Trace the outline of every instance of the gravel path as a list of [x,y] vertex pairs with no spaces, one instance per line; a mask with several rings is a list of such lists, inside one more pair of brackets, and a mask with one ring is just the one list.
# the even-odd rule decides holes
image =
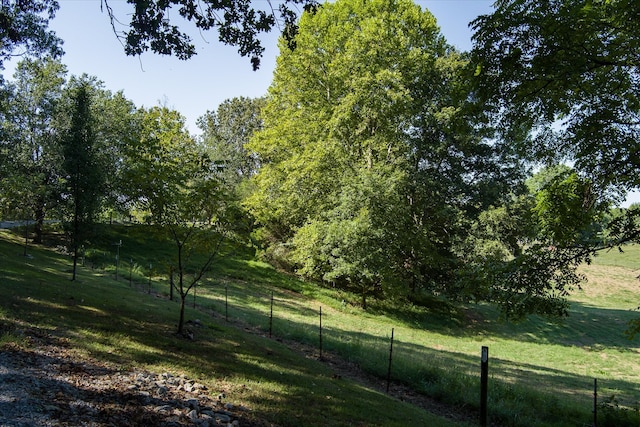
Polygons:
[[272,425],[253,417],[248,409],[233,405],[220,395],[213,398],[207,387],[183,376],[174,376],[168,373],[156,374],[142,370],[120,370],[101,362],[81,358],[67,347],[65,341],[32,329],[28,334],[29,349],[13,344],[6,344],[0,347],[0,425],[9,427],[36,426],[153,426],[163,427],[196,426],[205,427],[222,425],[226,426],[261,427]]

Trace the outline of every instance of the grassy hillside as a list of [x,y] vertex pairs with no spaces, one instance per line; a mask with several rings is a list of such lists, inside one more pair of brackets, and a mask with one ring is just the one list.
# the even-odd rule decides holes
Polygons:
[[[598,258],[594,264],[583,268],[590,281],[574,294],[570,318],[557,323],[538,317],[517,325],[502,323],[491,306],[452,307],[436,301],[428,310],[411,307],[375,307],[362,313],[353,296],[309,285],[279,273],[237,248],[227,248],[203,285],[196,292],[197,311],[190,308],[186,319],[201,319],[205,327],[194,329],[195,341],[174,336],[178,304],[154,295],[168,295],[167,263],[173,248],[156,240],[142,228],[120,226],[103,230],[102,237],[93,242],[78,282],[69,282],[69,259],[46,248],[28,248],[32,257],[24,257],[19,236],[0,230],[0,293],[7,296],[0,301],[0,318],[3,322],[4,340],[19,339],[15,332],[24,323],[47,329],[71,339],[75,347],[92,356],[128,366],[143,365],[151,369],[189,373],[216,390],[223,389],[264,418],[281,425],[449,425],[453,424],[376,390],[337,376],[331,365],[319,361],[319,312],[322,308],[322,341],[325,354],[337,355],[376,377],[384,384],[388,369],[390,334],[394,332],[392,379],[447,403],[452,410],[473,415],[478,412],[480,348],[485,344],[490,350],[490,417],[498,425],[591,425],[593,378],[598,378],[601,399],[614,397],[618,404],[631,410],[600,411],[599,425],[606,425],[612,414],[619,417],[608,425],[637,425],[634,409],[640,401],[639,343],[624,336],[627,321],[640,314],[634,310],[640,302],[636,276],[640,267],[640,249],[631,246],[624,254],[608,253]],[[119,281],[115,281],[115,242],[120,241]],[[284,342],[306,343],[305,352],[291,350]]]

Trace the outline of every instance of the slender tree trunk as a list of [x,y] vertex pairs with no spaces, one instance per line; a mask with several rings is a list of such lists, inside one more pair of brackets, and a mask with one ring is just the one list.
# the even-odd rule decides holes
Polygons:
[[72,281],[76,280],[77,263],[79,242],[79,232],[80,228],[79,219],[79,203],[77,200],[77,191],[74,190],[74,194],[76,194],[74,210],[73,230],[72,234],[73,260]]
[[181,291],[180,312],[178,328],[178,334],[183,334],[184,319],[185,303],[187,295],[186,295],[182,292]]
[[38,206],[35,211],[35,215],[34,234],[33,242],[40,244],[43,242],[43,235],[44,217],[45,215],[44,210],[43,203],[39,202]]
[[73,261],[73,266],[72,279],[70,280],[75,281],[76,279],[77,264],[78,254],[78,249],[77,244],[74,248]]
[[174,285],[175,287],[174,280],[174,270],[173,266],[170,266],[170,273],[169,277],[170,283],[170,292],[169,297],[170,295],[170,301],[173,301],[174,297]]

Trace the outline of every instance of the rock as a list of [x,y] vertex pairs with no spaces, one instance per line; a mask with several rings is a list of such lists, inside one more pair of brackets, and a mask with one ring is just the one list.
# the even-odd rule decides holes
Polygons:
[[191,410],[187,415],[188,418],[192,420],[190,421],[196,422],[198,419],[198,414],[197,410],[193,409],[195,410]]
[[199,403],[197,399],[193,399],[187,399],[185,403],[186,403],[188,407],[194,409],[194,410],[198,410],[199,408]]
[[214,418],[215,418],[217,422],[228,423],[232,422],[231,421],[231,417],[228,415],[223,413],[219,413],[219,412],[214,414]]

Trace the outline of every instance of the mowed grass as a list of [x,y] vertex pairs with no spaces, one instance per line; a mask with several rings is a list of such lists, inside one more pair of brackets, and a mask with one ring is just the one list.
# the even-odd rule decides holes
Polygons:
[[[197,311],[188,308],[187,319],[201,319],[203,326],[196,331],[196,339],[192,341],[176,336],[177,303],[144,293],[144,275],[139,275],[137,285],[129,288],[128,275],[116,282],[111,270],[80,268],[77,282],[70,282],[70,259],[46,248],[29,247],[30,258],[22,256],[21,238],[0,229],[0,333],[5,341],[21,342],[21,331],[36,328],[70,343],[71,348],[80,353],[119,365],[123,369],[141,367],[159,372],[183,373],[207,385],[215,396],[224,391],[230,402],[251,408],[250,415],[281,426],[320,425],[348,426],[353,425],[387,426],[423,425],[448,426],[453,424],[417,408],[348,380],[334,378],[332,370],[316,359],[302,356],[276,340],[245,331]],[[140,244],[141,251],[138,255],[162,252]]]
[[[611,252],[597,258],[594,264],[583,268],[590,281],[573,293],[570,318],[556,322],[535,316],[517,325],[501,322],[493,306],[455,307],[436,301],[427,309],[410,306],[389,307],[378,303],[365,313],[354,302],[358,297],[307,284],[280,273],[253,258],[245,248],[227,247],[190,304],[196,303],[200,311],[190,310],[186,318],[201,319],[206,327],[197,330],[195,342],[173,336],[178,305],[142,292],[150,282],[155,294],[168,295],[167,267],[173,248],[136,227],[105,228],[103,241],[95,241],[91,263],[100,269],[83,268],[80,283],[68,282],[69,259],[35,248],[33,260],[20,257],[19,239],[3,233],[2,251],[9,247],[13,254],[1,254],[14,266],[0,277],[0,290],[13,292],[10,303],[1,302],[3,320],[17,319],[56,330],[72,339],[75,346],[92,355],[125,364],[140,365],[161,370],[184,371],[232,392],[239,401],[281,425],[443,425],[447,423],[372,390],[342,380],[336,381],[330,369],[317,361],[320,349],[320,313],[322,309],[322,351],[336,354],[384,380],[388,372],[390,339],[393,330],[392,378],[451,405],[454,410],[477,413],[479,406],[479,371],[481,346],[489,346],[490,358],[489,414],[494,424],[520,426],[571,426],[592,425],[593,379],[598,378],[600,401],[613,398],[625,410],[618,419],[601,418],[612,414],[601,411],[600,425],[637,425],[637,418],[629,418],[640,401],[639,340],[630,341],[624,333],[628,321],[640,315],[635,309],[640,301],[640,292],[636,290],[640,251],[634,246],[625,251],[625,262]],[[281,344],[279,340],[305,342],[313,351],[305,358]],[[115,248],[111,243],[121,239],[119,281],[115,282]],[[261,331],[261,335],[243,333],[243,328]],[[129,271],[134,285],[129,288]]]

